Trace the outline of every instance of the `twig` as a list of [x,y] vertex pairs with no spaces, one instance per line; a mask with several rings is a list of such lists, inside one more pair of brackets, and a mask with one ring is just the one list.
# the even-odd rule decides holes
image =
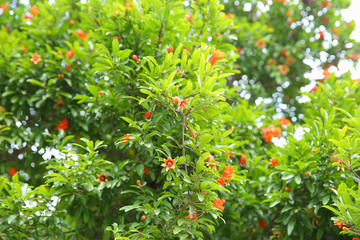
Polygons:
[[161,36],[163,32],[164,19],[162,19],[161,24],[161,25],[158,35],[158,40],[157,42],[155,54],[154,55],[156,59],[157,57],[157,55],[159,48],[161,40]]

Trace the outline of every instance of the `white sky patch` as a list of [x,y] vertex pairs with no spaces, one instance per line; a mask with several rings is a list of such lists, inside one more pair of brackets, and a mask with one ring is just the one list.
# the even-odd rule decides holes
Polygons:
[[283,148],[287,143],[286,139],[283,137],[274,137],[276,138],[272,138],[272,142],[273,142],[275,146]]
[[305,128],[301,126],[297,126],[299,127],[296,127],[294,135],[294,138],[298,141],[302,139],[303,139],[303,134],[304,136],[305,132],[309,132],[310,130],[309,128]]
[[346,21],[349,21],[354,20],[356,24],[356,27],[354,31],[350,37],[357,41],[360,41],[360,16],[359,12],[360,8],[360,1],[358,0],[352,0],[352,2],[349,8],[342,11],[342,15]]

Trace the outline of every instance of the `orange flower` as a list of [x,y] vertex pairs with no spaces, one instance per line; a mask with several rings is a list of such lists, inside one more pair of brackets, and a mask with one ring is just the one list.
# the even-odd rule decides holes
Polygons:
[[88,34],[83,32],[83,31],[81,28],[80,30],[76,30],[75,33],[77,35],[81,38],[83,39],[81,40],[85,40]]
[[181,111],[182,112],[184,108],[188,109],[188,106],[186,105],[190,105],[189,104],[188,100],[181,100],[181,102],[179,104],[179,108]]
[[337,28],[333,28],[335,29],[332,29],[332,31],[337,37],[339,30]]
[[225,183],[225,178],[223,177],[221,177],[217,179],[217,182],[221,185],[223,186]]
[[292,15],[290,11],[287,11],[286,14],[289,18],[291,15]]
[[281,51],[281,55],[285,57],[287,56],[287,51],[288,50],[284,49]]
[[151,116],[151,112],[147,111],[144,116],[145,119],[149,118]]
[[22,45],[21,47],[23,52],[26,52],[28,50],[26,46]]
[[149,175],[149,170],[146,166],[143,171],[143,174],[145,174]]
[[70,25],[74,25],[75,21],[73,20],[71,20],[69,21]]
[[122,137],[124,137],[124,139],[122,143],[125,144],[130,140],[131,135],[126,135],[126,134]]
[[97,174],[98,179],[95,181],[99,181],[103,183],[103,182],[107,182],[108,181],[108,177],[107,179],[108,175],[107,174],[101,173],[102,174]]
[[171,169],[175,169],[176,165],[176,161],[172,159],[169,156],[168,159],[163,159],[164,163],[160,166],[165,167],[166,167],[166,172]]
[[288,192],[292,191],[287,187],[285,187],[285,191]]
[[174,49],[172,48],[174,47],[170,46],[168,48],[168,53],[172,53]]
[[177,73],[181,74],[182,75],[183,74],[180,69],[177,69]]
[[257,48],[260,49],[264,48],[266,46],[266,42],[263,40],[257,40],[256,45]]
[[287,65],[278,65],[277,68],[281,74],[286,75],[289,71],[289,69]]
[[271,125],[266,128],[262,128],[261,131],[262,131],[264,135],[264,139],[266,143],[267,142],[271,141],[272,137],[280,137],[281,135],[281,128],[279,127],[275,127],[272,125]]
[[[229,165],[230,166],[225,166],[225,168],[223,172],[223,177],[226,178],[231,178],[234,173],[234,171],[233,166]],[[231,180],[229,179],[226,181],[231,182]]]
[[259,225],[259,229],[260,228],[266,229],[266,223],[263,219],[261,220],[260,220],[258,224]]
[[230,158],[235,156],[235,155],[230,153],[233,153],[229,151],[226,155],[227,158],[230,159],[232,159]]
[[271,58],[267,61],[267,65],[269,66],[278,64],[277,63],[277,61],[275,59]]
[[354,61],[358,61],[359,57],[359,54],[348,54],[347,57],[348,58],[353,60]]
[[216,62],[218,60],[224,58],[225,54],[225,53],[218,49],[215,50],[215,49],[212,50],[211,61],[211,66],[213,66]]
[[292,57],[288,56],[286,59],[286,63],[288,66],[292,65],[295,61]]
[[344,226],[345,227],[342,227],[343,232],[344,231],[348,231],[349,229],[348,228]]
[[280,119],[279,118],[279,122],[281,126],[288,126],[290,124],[290,120],[289,120],[284,117]]
[[325,23],[328,23],[329,19],[326,17],[322,17],[322,21]]
[[331,75],[332,74],[328,72],[330,71],[328,71],[331,66],[332,65],[329,66],[323,70],[323,74],[325,79],[328,80],[326,79],[330,79]]
[[30,7],[30,10],[29,10],[31,14],[35,17],[36,15],[40,13],[39,8],[38,10],[37,6],[33,5],[35,6]]
[[245,165],[246,163],[246,157],[244,153],[242,153],[240,160],[241,165]]
[[321,4],[323,7],[332,7],[332,3],[327,1],[322,1]]
[[32,19],[32,16],[25,14],[24,13],[24,18],[25,20],[29,20]]
[[311,90],[312,92],[316,92],[318,87],[316,84]]
[[278,160],[276,158],[272,158],[270,161],[270,165],[276,166],[278,164]]
[[136,180],[138,181],[136,182],[138,186],[141,186],[141,181],[140,180]]
[[213,205],[213,206],[221,210],[224,210],[224,206],[223,205],[226,201],[223,199],[218,199],[220,200],[214,200]]
[[146,220],[146,216],[144,215],[142,215],[141,220]]
[[65,58],[72,58],[74,53],[74,51],[75,50],[71,49],[65,53]]
[[324,32],[320,31],[319,33],[320,35],[320,39],[323,39],[324,37]]
[[98,95],[101,96],[103,93],[103,91],[98,91]]
[[273,133],[275,137],[280,137],[281,135],[281,128],[279,127],[275,127]]
[[67,65],[65,65],[65,70],[68,71],[70,70],[71,66]]
[[305,176],[306,174],[309,178],[310,176],[311,175],[307,172],[305,172]]
[[354,236],[352,240],[360,240],[359,238],[355,237]]
[[316,153],[318,151],[316,149],[312,149],[311,151],[312,153]]
[[236,49],[239,54],[242,54],[243,53],[243,49],[239,47],[236,48]]
[[129,2],[125,4],[126,11],[127,10],[133,9],[131,8],[133,7],[131,3],[130,4]]
[[193,15],[190,13],[186,15],[186,19],[190,22],[192,22]]
[[31,56],[31,60],[32,64],[37,65],[40,61],[41,63],[41,56],[36,53],[32,55]]
[[[196,210],[194,210],[193,215],[191,219],[194,220],[198,219]],[[190,220],[190,215],[186,216],[185,218]]]
[[173,97],[171,98],[173,103],[173,104],[178,105],[180,104],[182,100],[178,97]]
[[61,129],[65,131],[68,127],[68,121],[67,119],[63,119],[63,121],[59,121],[56,129],[59,130]]
[[3,11],[3,14],[5,14],[7,9],[9,6],[7,3],[2,4],[0,5],[0,9],[4,10]]
[[208,167],[214,170],[217,170],[217,166],[216,165],[220,163],[217,161],[215,161],[215,159],[213,155],[211,155],[204,161],[207,162],[211,162],[216,164],[208,164]]
[[132,56],[133,60],[138,61],[139,61],[139,59],[137,55],[134,55]]
[[16,167],[12,167],[9,171],[9,174],[12,176],[14,176],[17,172],[15,168]]
[[232,19],[232,14],[231,13],[227,14],[225,12],[224,16],[225,18]]
[[265,142],[267,142],[271,141],[272,137],[271,135],[267,134],[265,135],[264,133],[264,138]]

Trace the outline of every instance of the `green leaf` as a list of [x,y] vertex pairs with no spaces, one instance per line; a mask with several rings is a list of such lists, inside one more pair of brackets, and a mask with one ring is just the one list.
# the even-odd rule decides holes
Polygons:
[[204,168],[204,159],[201,157],[200,157],[196,165],[196,173],[199,174]]
[[213,135],[209,134],[206,133],[206,134],[201,135],[199,139],[199,147],[203,147],[208,143],[214,138]]
[[19,197],[22,197],[22,191],[21,187],[19,183],[14,183],[14,187]]
[[275,206],[281,202],[281,200],[280,199],[277,199],[273,200],[269,206],[271,208]]
[[93,96],[98,96],[98,88],[97,87],[93,85],[89,85],[88,87],[87,85],[87,88],[91,93]]
[[297,185],[300,185],[302,181],[302,180],[300,175],[296,175],[294,179]]
[[117,56],[119,51],[119,43],[117,39],[115,38],[112,42],[112,51],[115,56]]
[[178,234],[179,233],[183,230],[184,230],[184,228],[177,226],[176,226],[173,231],[174,234]]
[[39,80],[30,79],[26,81],[30,83],[31,83],[31,84],[39,86],[44,88],[45,87],[43,83],[44,82],[37,81]]
[[7,220],[8,224],[10,224],[14,221],[17,216],[17,214],[13,214],[15,215],[10,215]]
[[325,195],[327,196],[323,197],[322,202],[324,205],[328,203],[330,199],[330,195]]
[[126,117],[121,117],[123,120],[129,123],[129,125],[135,128],[140,129],[138,125],[132,120]]
[[294,229],[296,223],[296,219],[295,216],[292,216],[292,217],[289,222],[287,227],[287,231],[288,235],[291,235]]
[[125,206],[119,209],[120,211],[124,211],[127,212],[133,209],[135,209],[139,207],[139,205],[135,204],[136,205],[131,205]]
[[314,193],[314,191],[315,189],[313,184],[307,181],[305,181],[307,187],[310,192],[310,193]]

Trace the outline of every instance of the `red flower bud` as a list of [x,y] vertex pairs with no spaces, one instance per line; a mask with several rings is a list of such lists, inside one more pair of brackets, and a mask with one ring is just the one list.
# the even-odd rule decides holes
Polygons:
[[151,112],[147,111],[149,112],[146,112],[144,116],[145,118],[146,119],[150,117],[151,116]]
[[139,61],[139,59],[137,55],[134,55],[132,56],[133,60],[138,61]]

